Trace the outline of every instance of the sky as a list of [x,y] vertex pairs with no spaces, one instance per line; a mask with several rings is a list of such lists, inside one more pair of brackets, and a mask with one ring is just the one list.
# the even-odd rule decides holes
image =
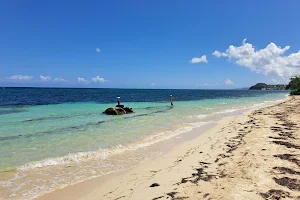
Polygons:
[[231,0],[227,1],[205,0],[180,1],[176,0],[147,0],[83,1],[74,0],[70,1],[60,0],[45,1],[33,0],[0,1],[0,86],[61,87],[139,88],[218,89],[227,89],[248,87],[258,82],[263,82],[271,84],[288,83],[289,78],[300,73],[300,27],[299,23],[300,15],[300,0],[294,0],[285,1],[279,0]]

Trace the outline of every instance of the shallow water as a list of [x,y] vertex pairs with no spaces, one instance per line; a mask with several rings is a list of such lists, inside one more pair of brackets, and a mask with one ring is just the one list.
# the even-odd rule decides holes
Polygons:
[[[80,181],[112,172],[125,169],[142,161],[162,154],[159,148],[154,151],[148,151],[149,147],[178,136],[198,127],[215,122],[209,119],[213,116],[221,116],[225,113],[233,114],[239,110],[257,107],[269,103],[286,98],[287,92],[283,91],[212,90],[139,90],[105,89],[60,89],[15,88],[0,90],[0,188],[1,197],[13,199],[30,199],[43,193]],[[119,116],[108,116],[102,113],[107,108],[115,105],[116,96],[121,96],[122,102],[127,106],[132,107],[135,113]],[[168,100],[171,93],[175,98],[174,107],[170,107]]]

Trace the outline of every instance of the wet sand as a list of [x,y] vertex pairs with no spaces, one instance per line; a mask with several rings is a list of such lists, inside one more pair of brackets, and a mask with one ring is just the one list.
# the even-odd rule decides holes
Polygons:
[[[300,199],[300,97],[290,97],[288,101],[271,106],[255,110],[240,116],[229,117],[222,120],[215,127],[210,129],[195,139],[177,145],[171,150],[158,158],[144,162],[129,170],[112,174],[73,185],[42,196],[40,200],[60,199],[101,200],[110,199],[114,200],[137,199],[145,199],[154,200],[171,199],[175,200],[184,199],[238,199]],[[195,133],[200,130],[194,129]]]

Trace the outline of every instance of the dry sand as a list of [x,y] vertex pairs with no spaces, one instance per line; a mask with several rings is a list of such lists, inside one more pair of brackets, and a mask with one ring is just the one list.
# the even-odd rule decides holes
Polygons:
[[291,97],[286,102],[249,112],[242,116],[231,117],[224,119],[215,127],[207,131],[195,139],[175,146],[172,150],[153,160],[145,162],[127,171],[112,174],[73,185],[38,198],[44,200],[62,199],[98,200],[116,200],[135,199],[139,200],[186,199],[234,199],[238,200],[249,199],[300,199],[300,97]]

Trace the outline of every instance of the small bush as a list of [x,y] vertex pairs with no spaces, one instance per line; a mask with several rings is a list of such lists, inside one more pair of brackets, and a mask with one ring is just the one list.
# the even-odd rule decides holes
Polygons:
[[290,94],[293,95],[300,95],[300,90],[298,89],[294,89],[292,90],[291,90]]
[[287,85],[287,89],[291,89],[291,90],[290,94],[293,95],[300,95],[300,76],[296,76],[292,78],[291,79],[291,80],[289,84]]

